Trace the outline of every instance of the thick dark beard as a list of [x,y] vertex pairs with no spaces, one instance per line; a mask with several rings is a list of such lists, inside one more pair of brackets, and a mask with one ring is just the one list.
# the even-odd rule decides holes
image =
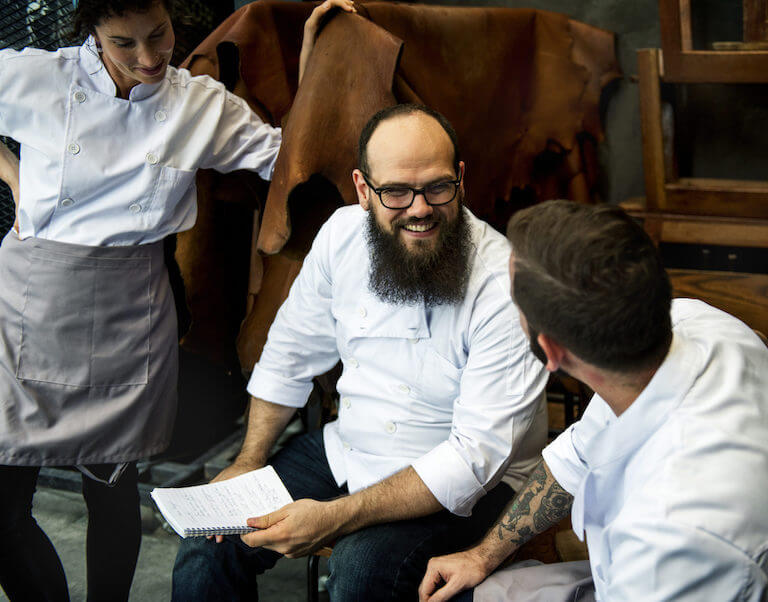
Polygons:
[[394,304],[414,305],[422,302],[428,307],[457,304],[464,300],[470,271],[469,262],[471,243],[470,226],[460,205],[457,217],[450,222],[441,221],[436,248],[430,252],[410,252],[399,237],[399,227],[395,227],[394,235],[383,231],[377,222],[373,210],[368,213],[366,238],[368,242],[370,255],[369,288],[382,301]]

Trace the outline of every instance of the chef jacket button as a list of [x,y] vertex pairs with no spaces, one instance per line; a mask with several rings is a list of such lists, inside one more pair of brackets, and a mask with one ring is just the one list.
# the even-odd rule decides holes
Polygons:
[[351,448],[351,447],[347,442],[343,442],[343,448],[346,450],[350,450]]
[[351,406],[351,401],[348,397],[344,397],[343,399],[342,397],[342,404],[344,408],[349,409]]
[[367,314],[367,312],[365,308],[364,307],[360,307],[358,311],[359,315],[363,318],[365,318]]
[[68,145],[68,152],[73,155],[75,155],[79,153],[81,149],[79,145],[78,144],[73,142]]
[[350,366],[351,366],[354,368],[358,368],[359,366],[359,361],[355,358],[350,358],[349,361]]
[[404,384],[400,384],[398,387],[398,390],[403,393],[407,393],[406,394],[410,392],[410,388],[408,385]]
[[167,118],[167,113],[163,110],[159,110],[155,112],[154,117],[157,122],[162,122],[166,120]]
[[137,213],[141,211],[141,207],[138,203],[134,203],[129,206],[129,210],[133,213]]
[[396,432],[397,428],[394,422],[390,421],[389,421],[385,423],[385,429],[388,434],[392,434]]
[[66,198],[61,201],[61,206],[65,207],[69,207],[73,205],[75,201],[71,198]]
[[154,165],[158,163],[159,159],[156,154],[149,152],[151,153],[147,153],[146,158],[146,160],[149,164]]
[[74,100],[79,103],[83,103],[86,99],[86,94],[78,89],[73,95]]

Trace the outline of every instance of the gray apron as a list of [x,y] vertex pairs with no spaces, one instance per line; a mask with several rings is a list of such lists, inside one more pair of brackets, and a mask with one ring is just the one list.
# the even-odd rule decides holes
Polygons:
[[0,464],[29,466],[122,463],[156,454],[168,446],[175,415],[178,356],[176,312],[165,266],[162,242],[124,247],[92,247],[32,238],[21,241],[12,229],[0,244]]

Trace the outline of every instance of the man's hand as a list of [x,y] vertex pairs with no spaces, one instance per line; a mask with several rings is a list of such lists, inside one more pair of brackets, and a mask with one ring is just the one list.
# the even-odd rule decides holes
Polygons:
[[321,547],[327,542],[335,539],[340,529],[340,513],[333,510],[333,502],[320,502],[309,499],[301,499],[267,515],[248,519],[247,525],[261,530],[240,536],[243,542],[252,547],[264,547],[279,552],[291,559],[307,555]]
[[485,559],[473,549],[449,555],[432,558],[428,564],[427,570],[418,591],[420,602],[442,602],[451,598],[462,591],[476,586],[480,583],[490,574],[491,570],[487,569]]

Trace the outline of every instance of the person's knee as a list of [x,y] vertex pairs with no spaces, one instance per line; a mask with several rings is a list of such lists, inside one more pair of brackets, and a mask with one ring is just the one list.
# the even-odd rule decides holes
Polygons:
[[339,602],[415,599],[419,581],[423,574],[418,565],[426,565],[427,558],[422,558],[418,546],[409,541],[398,540],[394,533],[383,529],[372,528],[343,538],[334,545],[333,553],[329,561],[329,576],[326,584],[332,600]]
[[201,600],[210,599],[219,584],[224,578],[219,572],[225,571],[228,543],[216,544],[203,538],[196,537],[182,540],[176,558],[173,570],[172,583],[172,600]]
[[183,601],[202,600],[252,600],[256,598],[257,592],[256,576],[275,564],[280,555],[269,550],[248,548],[233,538],[227,538],[223,543],[216,543],[201,537],[196,537],[182,540],[173,569],[172,588],[173,600]]
[[331,598],[335,602],[347,602],[357,600],[381,600],[388,599],[391,585],[386,583],[389,571],[384,567],[378,565],[375,550],[361,544],[352,536],[340,539],[334,546],[333,552],[329,560],[329,575],[326,585]]

